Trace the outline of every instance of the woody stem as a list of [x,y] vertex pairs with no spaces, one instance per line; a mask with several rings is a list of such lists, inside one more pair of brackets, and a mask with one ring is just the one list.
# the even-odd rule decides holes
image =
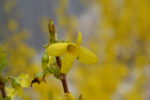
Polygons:
[[6,93],[5,89],[5,85],[0,79],[0,90],[3,98],[6,98]]
[[[50,20],[50,22],[48,26],[49,30],[50,39],[50,43],[56,42],[57,41],[55,32],[55,28],[54,24],[52,20]],[[63,86],[64,92],[65,93],[69,93],[68,84],[67,85],[66,75],[65,74],[61,74],[62,76],[62,77],[61,81]],[[57,56],[56,59],[57,64],[61,70],[61,61],[59,56]]]
[[[62,80],[61,80],[63,87],[65,93],[69,93],[68,85],[66,79],[66,75],[64,74],[62,74]],[[61,68],[61,61],[59,57],[56,57],[57,65],[58,63],[59,68]]]

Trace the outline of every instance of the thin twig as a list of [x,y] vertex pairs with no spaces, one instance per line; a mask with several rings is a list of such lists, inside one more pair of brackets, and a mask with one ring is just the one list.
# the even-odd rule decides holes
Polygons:
[[5,85],[0,79],[0,90],[3,98],[6,98],[6,93],[5,89]]
[[[54,24],[52,20],[50,20],[50,22],[48,26],[49,30],[50,40],[50,42],[56,42],[57,40],[55,32],[55,28]],[[69,93],[68,85],[66,79],[66,75],[65,74],[61,74],[62,76],[61,83],[62,81],[63,88],[65,93]],[[59,56],[57,56],[56,59],[57,64],[61,70],[61,61]]]
[[[63,87],[65,93],[69,93],[68,85],[66,79],[66,75],[65,74],[61,74],[62,76],[62,81],[61,79]],[[61,70],[61,61],[59,57],[56,57],[56,60],[57,64]]]

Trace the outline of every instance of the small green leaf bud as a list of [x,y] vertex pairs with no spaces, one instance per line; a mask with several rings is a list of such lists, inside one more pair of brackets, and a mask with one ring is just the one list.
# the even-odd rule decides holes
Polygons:
[[48,63],[49,61],[49,57],[47,53],[44,53],[42,57],[42,63]]

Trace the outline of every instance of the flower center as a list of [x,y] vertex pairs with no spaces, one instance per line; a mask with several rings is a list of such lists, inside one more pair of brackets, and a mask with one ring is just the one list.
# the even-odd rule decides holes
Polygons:
[[74,55],[77,55],[77,50],[78,50],[76,45],[70,44],[69,46],[68,44],[67,50],[68,52]]

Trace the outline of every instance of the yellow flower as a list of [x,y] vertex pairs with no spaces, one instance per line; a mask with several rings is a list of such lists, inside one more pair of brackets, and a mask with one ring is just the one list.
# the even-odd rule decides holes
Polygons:
[[31,82],[30,77],[28,74],[22,74],[17,77],[10,77],[11,80],[12,78],[12,84],[13,88],[6,87],[7,96],[12,98],[17,95],[22,96],[23,94],[23,89],[21,88],[26,88],[30,87]]
[[14,79],[15,84],[17,84],[21,87],[23,88],[27,88],[30,87],[31,81],[30,76],[27,74],[23,74],[19,75],[16,79],[15,77]]
[[[6,87],[7,96],[11,98],[12,100],[15,96],[19,95],[17,96],[22,96],[23,94],[23,89],[19,87],[14,88]],[[1,99],[0,98],[0,100],[1,100]]]
[[21,87],[27,88],[30,87],[31,82],[30,77],[28,74],[22,74],[19,76],[20,80],[21,85],[20,83]]
[[5,90],[6,88],[7,96],[13,98],[16,94],[16,90],[13,88],[6,87]]
[[75,60],[76,59],[77,59],[81,62],[87,64],[89,64],[96,63],[98,60],[97,56],[89,50],[85,48],[80,46],[80,45],[82,41],[82,36],[81,32],[79,32],[77,41],[76,45],[75,43],[56,43],[51,45],[47,47],[47,51],[49,56],[62,56],[63,54],[62,64],[61,73],[67,74],[66,73],[69,71],[73,64]]
[[74,96],[70,93],[65,93],[64,98],[63,100],[75,100]]

